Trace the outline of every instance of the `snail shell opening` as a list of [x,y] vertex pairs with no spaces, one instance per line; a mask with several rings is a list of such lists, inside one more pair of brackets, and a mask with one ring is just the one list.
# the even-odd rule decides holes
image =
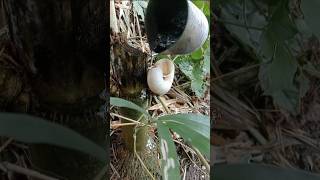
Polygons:
[[147,82],[149,87],[152,92],[158,95],[163,95],[167,93],[171,88],[173,82],[174,76],[174,72],[175,68],[173,63],[171,60],[167,59],[162,59],[158,61],[157,61],[154,66],[148,71],[147,78]]

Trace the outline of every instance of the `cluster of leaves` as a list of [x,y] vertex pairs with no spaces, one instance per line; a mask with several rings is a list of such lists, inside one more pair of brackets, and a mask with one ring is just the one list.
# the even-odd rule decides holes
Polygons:
[[183,114],[165,115],[155,119],[152,119],[148,112],[144,109],[137,105],[129,101],[120,98],[110,97],[110,105],[132,109],[145,115],[149,119],[150,125],[156,124],[157,129],[160,142],[160,147],[162,159],[161,168],[162,166],[162,174],[163,178],[167,180],[176,179],[180,179],[180,167],[177,154],[176,148],[173,141],[172,136],[169,129],[178,134],[184,139],[185,143],[190,144],[190,145],[208,158],[210,157],[210,117],[199,114]]
[[293,13],[299,6],[299,1],[283,0],[276,1],[272,0],[268,1],[240,0],[230,0],[226,1],[218,1],[217,6],[221,10],[221,14],[218,20],[223,23],[230,33],[237,38],[248,51],[253,53],[259,61],[260,65],[259,77],[260,83],[265,95],[272,97],[275,104],[293,114],[299,114],[299,103],[301,98],[305,95],[309,88],[309,80],[307,77],[309,72],[317,72],[308,60],[302,58],[298,59],[298,55],[302,50],[299,44],[313,33],[319,37],[320,27],[318,24],[317,14],[319,14],[320,2],[316,0],[301,1],[301,9],[304,16],[298,16]]
[[210,72],[210,44],[209,37],[208,39],[203,46],[194,52],[188,55],[181,56],[177,56],[174,61],[175,63],[183,73],[185,75],[190,79],[191,83],[191,88],[197,97],[202,97],[206,91],[206,87],[207,87],[205,83],[206,77]]

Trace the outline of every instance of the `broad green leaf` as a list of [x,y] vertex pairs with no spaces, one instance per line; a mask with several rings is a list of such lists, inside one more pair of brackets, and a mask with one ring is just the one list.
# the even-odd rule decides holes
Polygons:
[[168,115],[162,116],[158,118],[159,121],[168,122],[178,122],[178,124],[183,124],[193,128],[193,130],[198,132],[204,136],[209,138],[210,136],[210,120],[208,116],[206,116],[199,114],[175,114],[173,115]]
[[160,149],[162,158],[161,165],[162,171],[162,175],[164,180],[179,180],[180,178],[180,167],[177,154],[176,148],[173,141],[170,133],[168,128],[163,122],[159,121],[157,121],[157,129],[160,141]]
[[204,66],[204,62],[202,59],[201,61],[192,59],[190,56],[180,56],[175,62],[178,66],[181,71],[191,80],[191,87],[192,91],[197,95],[195,96],[201,97],[203,96],[206,89],[204,82],[207,71]]
[[107,153],[104,149],[92,142],[88,139],[80,135],[72,130],[57,124],[44,120],[40,118],[24,114],[0,113],[0,136],[8,137],[12,137],[16,140],[21,141],[27,143],[32,143],[49,144],[80,151],[89,154],[98,158],[103,162],[107,161]]
[[320,26],[319,21],[320,13],[319,8],[320,10],[320,1],[318,0],[302,0],[301,3],[301,8],[303,12],[305,20],[309,27],[318,38],[320,38]]
[[291,54],[287,48],[282,44],[279,44],[276,48],[274,53],[273,60],[269,63],[265,63],[261,65],[259,78],[263,89],[264,89],[265,94],[270,95],[275,92],[287,89],[293,86],[294,81],[294,77],[297,70],[298,64],[296,60]]
[[204,76],[203,72],[202,65],[201,63],[197,63],[193,65],[192,75],[193,75],[191,80],[191,88],[195,93],[197,97],[203,97],[204,93],[205,93],[206,87],[204,83]]
[[271,59],[274,53],[275,46],[278,44],[281,44],[288,40],[292,38],[296,35],[298,31],[295,24],[293,22],[290,17],[290,12],[288,8],[288,2],[289,1],[285,0],[283,1],[279,1],[279,4],[277,8],[272,16],[270,21],[266,28],[266,29],[261,37],[261,48],[260,52],[263,57],[267,60],[264,61],[267,61]]
[[284,1],[279,1],[279,5],[272,16],[270,21],[267,27],[267,31],[272,32],[274,40],[278,41],[279,42],[287,40],[293,38],[296,33],[297,35],[297,30],[295,25],[290,16],[290,11],[288,5],[288,0],[282,0]]
[[293,180],[320,180],[320,174],[313,174],[306,171],[292,169],[282,168],[272,166],[268,165],[248,164],[217,164],[212,168],[214,180],[286,180],[284,179]]
[[[252,41],[251,40],[250,35],[247,29],[243,26],[238,26],[241,25],[239,24],[244,25],[243,21],[235,18],[235,15],[232,14],[232,12],[230,12],[229,8],[224,7],[222,8],[221,9],[221,20],[225,21],[224,25],[232,35],[236,38],[244,45],[254,48],[254,45]],[[239,15],[241,14],[236,14]],[[232,9],[231,7],[230,9]]]
[[146,110],[135,104],[129,101],[119,98],[114,97],[110,97],[110,105],[116,106],[119,107],[123,107],[135,110],[140,112],[148,116],[150,116]]
[[182,136],[184,140],[192,145],[196,148],[203,154],[207,157],[209,158],[210,156],[210,120],[208,116],[191,114],[179,114],[175,115],[169,115],[163,116],[158,119],[158,121],[163,122],[167,127],[171,129],[175,132]]
[[267,25],[265,17],[255,8],[251,5],[247,5],[252,1],[246,1],[247,4],[246,13],[243,9],[243,1],[240,1],[228,4],[226,3],[221,9],[221,14],[219,19],[233,36],[239,41],[246,50],[251,51],[253,50],[257,52],[259,47],[259,44],[263,28]]
[[265,63],[261,65],[259,76],[260,83],[265,95],[269,95],[272,96],[274,103],[278,105],[283,109],[287,110],[294,114],[297,114],[299,98],[300,98],[299,91],[297,87],[294,83],[295,76],[297,69],[298,65],[297,61],[293,56],[290,50],[286,44],[286,41],[290,40],[297,34],[297,30],[295,25],[292,21],[290,17],[290,12],[288,8],[288,0],[279,1],[277,8],[276,8],[266,29],[262,36],[261,41],[261,48],[259,53]]
[[273,97],[274,102],[282,108],[286,109],[292,113],[296,114],[298,102],[300,96],[299,95],[298,90],[294,83],[295,74],[297,70],[298,64],[295,58],[292,56],[290,51],[286,48],[284,44],[278,44],[275,49],[274,56],[273,54],[272,62],[263,64],[261,65],[259,73],[259,77],[260,83],[265,95],[269,95]]
[[[288,0],[277,1],[275,0],[270,1],[266,2],[269,7],[268,12],[271,18],[267,21],[257,10],[255,6],[251,6],[249,1],[246,1],[247,5],[246,14],[243,10],[243,1],[235,1],[231,4],[223,3],[221,10],[221,21],[225,26],[244,46],[244,48],[250,47],[254,52],[261,62],[265,62],[261,66],[259,74],[259,78],[261,86],[264,91],[265,95],[269,95],[273,97],[274,103],[287,110],[293,113],[296,113],[299,100],[300,97],[298,87],[294,82],[298,64],[287,43],[294,38],[298,31],[296,26],[291,17]],[[260,28],[263,27],[260,31],[256,27]]]

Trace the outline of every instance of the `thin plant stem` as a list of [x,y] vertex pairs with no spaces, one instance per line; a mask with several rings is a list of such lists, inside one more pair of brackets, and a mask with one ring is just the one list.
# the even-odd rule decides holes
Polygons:
[[223,78],[231,76],[236,75],[245,71],[256,68],[260,66],[260,64],[256,64],[254,65],[248,66],[237,70],[229,73],[227,73],[212,79],[211,81],[214,82],[218,80],[223,79]]
[[241,24],[233,22],[223,20],[217,19],[217,22],[225,24],[233,25],[236,26],[248,29],[251,29],[260,31],[264,31],[266,29],[264,28],[252,26],[246,26],[245,24]]
[[201,161],[205,166],[209,173],[210,171],[210,166],[202,154],[197,148],[193,147],[193,148],[197,155],[200,159]]
[[111,128],[114,129],[125,126],[130,126],[139,124],[137,123],[123,123],[121,124],[117,124],[111,125]]
[[144,169],[150,177],[152,180],[156,180],[153,176],[152,174],[148,169],[140,157],[136,150],[136,135],[137,131],[136,128],[133,135],[134,143],[134,152],[135,156],[136,156],[143,167]]
[[116,116],[116,117],[124,119],[132,122],[137,124],[141,124],[145,125],[145,124],[135,120],[131,119],[127,117],[125,117],[121,115],[113,113],[110,113],[111,116]]
[[102,168],[100,172],[95,176],[94,180],[102,180],[106,175],[108,171],[108,167],[106,164],[106,166]]
[[165,103],[161,98],[161,96],[157,97],[155,96],[156,99],[159,100],[165,110],[167,114],[170,114],[170,110],[168,108],[165,104]]

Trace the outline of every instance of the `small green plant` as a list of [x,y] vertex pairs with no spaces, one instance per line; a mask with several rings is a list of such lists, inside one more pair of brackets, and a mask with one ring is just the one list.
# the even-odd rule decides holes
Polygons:
[[188,144],[195,150],[202,159],[208,170],[210,168],[204,157],[202,155],[209,159],[210,157],[210,121],[209,117],[199,114],[182,114],[166,115],[156,118],[152,118],[146,110],[135,104],[129,101],[120,98],[110,97],[110,105],[119,107],[132,109],[145,115],[147,119],[147,123],[144,124],[135,120],[131,123],[135,123],[140,126],[152,126],[157,128],[158,135],[159,139],[159,145],[162,158],[161,164],[162,170],[162,175],[163,179],[168,180],[173,180],[180,179],[180,167],[177,154],[176,148],[174,144],[170,130],[180,135],[184,140]]
[[197,97],[202,97],[207,89],[206,78],[210,73],[210,35],[207,40],[203,46],[196,51],[190,54],[181,56],[177,56],[173,58],[175,63],[183,73],[191,82],[191,83],[190,87]]

